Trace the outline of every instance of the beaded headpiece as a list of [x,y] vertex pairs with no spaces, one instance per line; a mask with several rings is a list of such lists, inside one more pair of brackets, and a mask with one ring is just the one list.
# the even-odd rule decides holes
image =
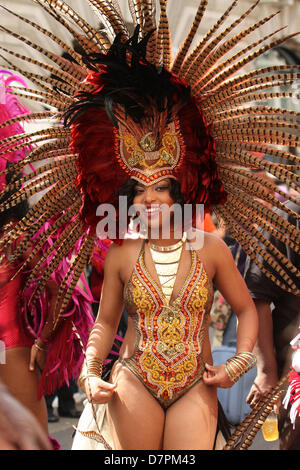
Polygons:
[[[240,16],[223,28],[239,0],[234,0],[214,26],[196,42],[197,32],[209,0],[201,0],[192,25],[174,58],[166,8],[167,0],[128,0],[135,33],[130,33],[117,0],[86,1],[102,19],[106,30],[96,30],[62,0],[36,0],[40,7],[67,30],[84,52],[83,54],[53,33],[2,6],[4,11],[31,25],[37,32],[58,44],[69,57],[61,57],[2,25],[2,30],[45,56],[47,60],[39,61],[1,46],[7,65],[35,84],[33,88],[13,90],[15,94],[40,102],[46,109],[31,114],[30,119],[35,121],[55,118],[47,128],[1,140],[1,155],[13,147],[24,148],[31,142],[36,145],[23,161],[14,165],[17,173],[27,164],[42,163],[36,170],[11,185],[17,190],[9,202],[2,203],[2,211],[42,190],[48,191],[32,208],[5,241],[9,244],[22,235],[17,254],[27,251],[37,231],[42,239],[50,232],[39,231],[50,218],[53,222],[48,230],[59,233],[56,243],[48,250],[38,268],[41,286],[63,257],[80,241],[80,248],[60,288],[57,303],[64,309],[82,271],[89,260],[95,245],[96,210],[100,203],[117,203],[117,190],[130,177],[149,185],[161,177],[177,178],[186,203],[202,203],[224,221],[233,236],[242,246],[246,252],[276,284],[288,291],[300,293],[296,280],[300,272],[263,236],[262,228],[295,250],[299,250],[299,234],[295,227],[264,203],[291,212],[270,190],[273,186],[252,169],[267,172],[291,188],[297,189],[299,182],[299,160],[294,151],[298,144],[299,113],[270,104],[273,99],[295,97],[285,87],[299,79],[298,66],[283,65],[242,71],[257,58],[295,35],[276,38],[281,28],[243,47],[245,38],[271,20],[275,14],[261,20],[237,33],[231,34],[251,13],[258,4],[257,0]],[[20,68],[12,63],[9,55],[41,68],[39,73]],[[36,253],[43,240],[35,236],[34,245]],[[276,189],[278,193],[298,204],[297,199]],[[8,122],[19,122],[26,117],[22,116]]]
[[102,202],[114,204],[117,208],[116,195],[120,187],[129,177],[145,185],[150,185],[164,178],[173,178],[179,181],[184,201],[193,205],[204,204],[206,211],[210,211],[212,205],[223,204],[226,199],[226,193],[217,171],[215,145],[199,101],[192,97],[190,88],[186,81],[163,67],[157,67],[147,59],[147,49],[154,32],[150,32],[145,38],[139,39],[140,26],[137,26],[133,36],[126,40],[118,34],[108,52],[88,54],[84,59],[90,72],[85,81],[91,88],[78,94],[75,101],[65,112],[65,123],[71,130],[71,147],[78,156],[78,184],[87,198],[82,207],[82,219],[91,226],[96,226],[95,205]]
[[161,178],[169,177],[173,177],[174,173],[174,169],[180,165],[180,160],[184,159],[184,146],[180,131],[179,123],[171,122],[164,130],[157,143],[157,141],[151,131],[145,133],[139,136],[128,131],[126,127],[119,124],[116,134],[116,149],[119,153],[120,163],[129,176],[147,185],[151,184]]

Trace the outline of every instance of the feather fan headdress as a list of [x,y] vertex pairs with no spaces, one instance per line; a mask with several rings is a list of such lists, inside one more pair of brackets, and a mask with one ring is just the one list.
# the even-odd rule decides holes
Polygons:
[[[92,253],[95,241],[96,207],[103,202],[115,203],[117,188],[131,176],[147,184],[167,176],[178,179],[186,203],[202,203],[225,221],[233,237],[240,242],[245,251],[276,284],[292,293],[299,293],[299,271],[262,235],[262,228],[295,250],[299,251],[299,234],[293,226],[266,206],[265,202],[285,211],[289,210],[270,191],[270,183],[251,169],[257,169],[269,173],[291,188],[297,189],[299,182],[299,159],[290,149],[297,148],[299,137],[299,113],[265,104],[274,98],[295,96],[285,88],[299,79],[299,66],[282,65],[243,71],[253,60],[293,36],[274,38],[280,29],[227,56],[247,37],[272,19],[273,14],[235,34],[231,34],[258,4],[258,0],[237,19],[222,29],[239,0],[234,0],[215,25],[192,48],[209,0],[201,0],[193,24],[178,53],[173,58],[171,36],[166,9],[168,0],[128,0],[135,31],[131,37],[117,0],[90,0],[85,3],[101,16],[106,31],[96,30],[62,0],[35,0],[38,4],[70,33],[84,51],[81,55],[62,38],[14,12],[2,7],[4,11],[29,24],[42,35],[59,45],[69,58],[60,57],[27,38],[2,26],[1,30],[21,41],[45,56],[48,61],[41,61],[1,47],[2,58],[11,69],[19,72],[34,84],[34,89],[14,89],[14,94],[38,101],[47,106],[47,111],[19,117],[1,126],[28,119],[35,120],[56,119],[46,129],[3,139],[0,146],[0,155],[13,148],[25,148],[29,142],[37,145],[23,162],[15,164],[16,174],[28,163],[43,163],[35,171],[10,185],[17,189],[12,198],[1,205],[3,211],[24,199],[43,190],[48,190],[15,228],[5,242],[10,245],[22,234],[17,256],[31,246],[35,254],[49,233],[59,232],[57,240],[43,256],[37,270],[41,274],[38,289],[33,295],[35,300],[51,273],[77,242],[81,247],[60,287],[57,304],[62,311],[68,303],[71,293]],[[14,65],[9,56],[24,60],[24,69]],[[25,64],[39,66],[40,73],[29,72]],[[54,217],[55,223],[45,232],[39,230]],[[158,25],[155,18],[159,6]]]

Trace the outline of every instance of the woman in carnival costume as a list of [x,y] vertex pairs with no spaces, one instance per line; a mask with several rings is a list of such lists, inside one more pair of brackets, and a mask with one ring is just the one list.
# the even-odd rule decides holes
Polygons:
[[[116,233],[110,235],[114,242],[106,255],[103,287],[98,317],[90,336],[80,382],[90,401],[83,414],[74,448],[87,447],[79,438],[95,440],[104,449],[213,449],[218,426],[217,386],[230,387],[256,363],[252,351],[257,335],[257,316],[252,300],[225,244],[212,234],[202,234],[203,245],[195,245],[199,231],[179,232],[172,205],[192,207],[188,228],[195,224],[198,204],[204,205],[205,212],[213,211],[224,220],[233,235],[251,258],[262,265],[259,256],[264,258],[263,271],[284,289],[299,292],[288,274],[296,269],[261,235],[260,226],[294,245],[300,236],[295,229],[264,204],[265,199],[276,207],[283,205],[270,194],[267,182],[250,169],[265,169],[289,185],[296,185],[297,158],[279,146],[297,147],[297,113],[256,103],[279,95],[269,88],[290,84],[299,76],[288,65],[256,70],[231,77],[255,58],[287,39],[282,37],[262,46],[277,31],[251,44],[229,58],[223,58],[246,37],[272,19],[272,15],[232,36],[231,32],[249,15],[259,2],[255,2],[243,15],[218,34],[219,29],[237,4],[235,0],[220,19],[194,48],[190,49],[208,2],[201,0],[192,26],[176,57],[172,60],[172,49],[165,1],[131,0],[129,6],[136,27],[131,37],[117,1],[88,1],[105,22],[105,31],[97,31],[62,1],[41,0],[38,4],[71,32],[86,53],[81,56],[57,36],[28,20],[24,20],[61,46],[72,57],[70,61],[57,56],[6,28],[6,32],[22,40],[54,62],[52,66],[10,51],[6,52],[51,72],[54,78],[23,71],[24,75],[40,87],[40,91],[31,90],[29,94],[57,109],[58,125],[25,137],[42,144],[27,157],[30,162],[54,159],[28,178],[29,184],[17,194],[22,198],[49,187],[48,192],[6,239],[9,244],[24,231],[31,240],[30,222],[41,228],[50,217],[56,217],[50,229],[59,232],[56,243],[43,256],[53,258],[41,277],[33,301],[37,302],[39,291],[51,273],[77,242],[80,247],[60,285],[56,301],[53,330],[57,327],[76,284],[97,243],[97,225],[105,219],[98,206],[115,208]],[[213,282],[230,303],[238,318],[236,354],[223,365],[213,367],[208,335],[208,322]],[[117,361],[114,365],[108,382],[102,380],[103,364],[111,348],[124,305],[128,313],[128,329]],[[141,238],[124,240],[127,226],[137,220],[146,230]],[[125,216],[119,206],[120,195],[136,211]],[[167,239],[162,236],[164,226],[169,220],[171,230]],[[54,115],[52,109],[34,117],[40,119]],[[274,164],[256,153],[272,155]],[[156,27],[156,8],[160,5],[159,22]],[[5,140],[1,148],[13,144],[12,140]],[[34,239],[42,244],[44,233]],[[88,421],[94,422],[94,429],[89,428]],[[80,28],[80,35],[74,28],[74,23]]]

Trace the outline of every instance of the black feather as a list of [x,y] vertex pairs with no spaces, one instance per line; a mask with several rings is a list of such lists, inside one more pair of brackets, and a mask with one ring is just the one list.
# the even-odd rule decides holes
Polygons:
[[127,42],[122,42],[122,36],[118,34],[108,52],[104,54],[100,53],[85,55],[83,59],[89,69],[95,72],[101,71],[101,81],[103,85],[100,91],[93,93],[82,92],[76,96],[78,101],[69,108],[65,114],[65,125],[69,126],[77,120],[83,112],[92,107],[100,107],[105,109],[108,116],[114,126],[118,123],[114,112],[116,105],[122,106],[127,114],[137,123],[146,116],[151,118],[149,114],[150,104],[154,105],[158,112],[166,112],[171,121],[174,105],[178,109],[190,99],[190,88],[176,78],[164,68],[158,69],[146,59],[147,44],[153,31],[139,41],[139,25],[135,30],[133,35]]

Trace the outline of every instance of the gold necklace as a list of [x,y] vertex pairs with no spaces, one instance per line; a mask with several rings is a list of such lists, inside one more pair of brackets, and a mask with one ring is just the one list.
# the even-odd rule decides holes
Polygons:
[[160,252],[167,252],[176,250],[180,248],[183,244],[186,239],[186,235],[185,232],[181,240],[178,242],[172,245],[166,246],[162,246],[156,245],[151,243],[150,246],[151,250],[152,250]]
[[[164,295],[168,303],[171,298],[176,277],[181,256],[183,244],[183,239],[173,245],[166,247],[159,247],[158,246],[159,250],[153,248],[152,243],[150,246],[150,251],[161,286]],[[165,248],[162,251],[161,248]]]

